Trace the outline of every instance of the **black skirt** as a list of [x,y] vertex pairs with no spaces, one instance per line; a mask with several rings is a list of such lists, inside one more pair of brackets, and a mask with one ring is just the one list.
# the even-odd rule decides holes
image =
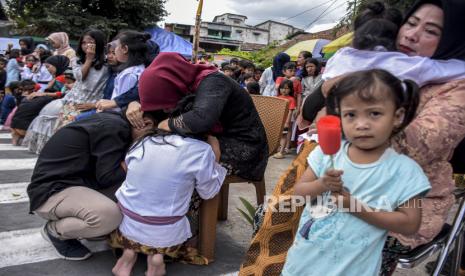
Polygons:
[[43,107],[53,100],[53,97],[45,96],[40,97],[36,97],[30,100],[24,99],[18,107],[17,111],[12,119],[11,128],[25,130],[27,130],[29,126],[36,116],[38,116]]

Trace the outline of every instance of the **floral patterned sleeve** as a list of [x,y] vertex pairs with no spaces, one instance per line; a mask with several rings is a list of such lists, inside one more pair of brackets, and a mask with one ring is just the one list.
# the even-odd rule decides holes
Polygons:
[[413,247],[429,242],[439,233],[447,217],[450,208],[454,202],[453,191],[455,187],[452,177],[452,168],[449,162],[457,145],[465,138],[465,79],[440,85],[431,85],[424,87],[421,91],[421,99],[416,118],[403,132],[393,138],[392,143],[396,150],[407,155],[413,159],[420,165],[431,182],[432,188],[422,201],[422,223],[418,233],[409,237],[393,234],[402,244]]

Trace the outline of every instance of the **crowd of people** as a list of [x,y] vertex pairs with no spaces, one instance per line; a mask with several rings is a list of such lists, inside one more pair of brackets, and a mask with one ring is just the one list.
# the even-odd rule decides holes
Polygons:
[[321,58],[317,59],[312,57],[312,53],[308,51],[301,51],[298,56],[295,62],[291,61],[291,57],[285,53],[280,53],[274,57],[272,66],[263,70],[258,68],[250,61],[233,58],[228,62],[221,64],[221,71],[226,75],[237,81],[250,94],[254,95],[275,96],[289,101],[289,113],[285,123],[283,135],[278,152],[272,156],[277,159],[282,159],[290,152],[290,148],[296,143],[298,135],[302,133],[298,130],[296,121],[299,109],[302,105],[302,103],[322,82],[322,75],[326,62]]
[[[278,152],[272,156],[280,160],[289,153],[300,133],[315,133],[315,123],[323,116],[330,114],[340,117],[344,140],[339,152],[330,158],[317,146],[308,157],[308,167],[300,178],[285,189],[293,189],[295,195],[327,198],[335,196],[344,207],[359,201],[376,211],[343,212],[337,209],[308,203],[297,226],[288,224],[296,232],[289,242],[287,258],[281,261],[282,275],[392,275],[398,254],[430,241],[439,233],[453,202],[450,159],[455,148],[465,137],[465,116],[462,104],[465,97],[465,42],[460,30],[465,5],[457,0],[419,0],[406,15],[379,2],[372,3],[354,19],[354,38],[351,46],[340,49],[328,62],[313,58],[310,52],[302,51],[295,62],[284,52],[274,57],[272,66],[263,71],[249,61],[234,59],[218,66],[205,62],[194,64],[178,53],[161,53],[149,34],[128,30],[121,32],[108,42],[104,33],[93,28],[83,31],[76,50],[70,47],[67,33],[53,33],[47,37],[48,45],[34,43],[30,38],[20,39],[20,49],[8,49],[6,57],[0,59],[0,89],[2,93],[0,123],[11,132],[13,145],[22,145],[39,155],[28,189],[30,212],[47,220],[41,233],[63,259],[84,261],[92,254],[79,240],[106,236],[112,248],[121,248],[123,253],[112,270],[115,275],[130,275],[138,253],[147,254],[147,275],[162,275],[166,274],[164,259],[169,258],[195,264],[209,264],[198,251],[199,209],[201,202],[217,195],[226,175],[237,175],[248,180],[261,180],[268,162],[268,146],[265,130],[249,94],[278,97],[290,103]],[[259,233],[270,229],[260,227],[266,208],[258,208],[255,229]],[[386,197],[390,205],[380,204],[379,197]],[[240,272],[247,276],[248,267],[244,264]]]

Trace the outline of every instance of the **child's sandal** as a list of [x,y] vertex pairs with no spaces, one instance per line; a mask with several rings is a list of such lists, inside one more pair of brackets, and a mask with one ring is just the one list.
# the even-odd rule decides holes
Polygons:
[[278,159],[283,159],[284,157],[284,156],[281,152],[277,152],[277,153],[273,155],[273,158]]

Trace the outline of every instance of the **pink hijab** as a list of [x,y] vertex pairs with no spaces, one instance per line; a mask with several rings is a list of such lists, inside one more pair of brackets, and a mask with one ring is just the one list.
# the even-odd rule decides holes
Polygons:
[[219,71],[214,65],[197,64],[193,64],[178,53],[160,53],[146,70],[141,74],[139,82],[139,93],[141,105],[143,111],[152,111],[164,109],[174,108],[183,97],[189,94],[195,93],[201,81],[209,75]]
[[67,50],[72,49],[69,44],[69,39],[67,33],[63,32],[55,32],[57,33],[53,33],[48,36],[47,39],[52,40],[56,43],[60,45],[61,46],[57,49],[56,50],[56,54],[61,55],[63,55]]

